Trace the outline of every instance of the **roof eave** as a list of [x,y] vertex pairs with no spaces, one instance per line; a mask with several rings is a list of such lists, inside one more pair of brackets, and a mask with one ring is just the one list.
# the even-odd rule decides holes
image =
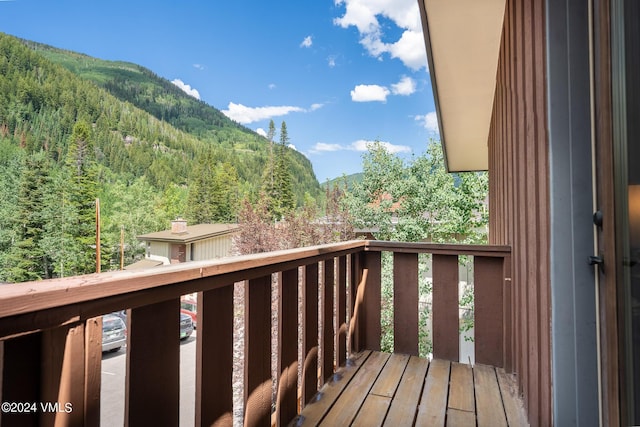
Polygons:
[[488,141],[496,84],[496,79],[506,0],[490,0],[478,3],[474,0],[418,0],[439,129],[446,170],[450,172],[488,170]]

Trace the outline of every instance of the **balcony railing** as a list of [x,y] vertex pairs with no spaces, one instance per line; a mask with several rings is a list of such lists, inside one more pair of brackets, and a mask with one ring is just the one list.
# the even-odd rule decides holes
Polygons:
[[[287,425],[352,353],[364,350],[381,350],[381,252],[393,252],[394,352],[414,355],[418,354],[418,253],[432,253],[433,292],[432,297],[433,357],[457,362],[459,355],[458,255],[472,255],[474,260],[475,362],[511,369],[512,340],[510,302],[510,248],[501,246],[418,244],[371,241],[351,241],[340,243],[203,262],[194,262],[141,271],[126,271],[0,286],[0,324],[1,402],[71,402],[73,411],[21,413],[0,413],[1,425],[100,425],[101,332],[100,315],[126,308],[130,308],[125,385],[125,424],[130,425],[179,425],[179,325],[176,320],[181,295],[199,291],[196,363],[195,425],[231,425],[233,414],[233,375],[234,283],[244,282],[244,425]],[[278,342],[276,354],[272,354],[272,316],[277,316]],[[278,307],[272,312],[272,278],[277,277]],[[277,374],[272,378],[272,356],[277,360]],[[277,384],[276,396],[272,405],[272,381]]]

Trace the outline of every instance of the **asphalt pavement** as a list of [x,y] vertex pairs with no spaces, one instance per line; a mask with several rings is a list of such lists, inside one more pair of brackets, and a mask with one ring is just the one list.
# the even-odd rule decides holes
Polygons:
[[[122,348],[116,353],[103,353],[102,361],[101,394],[101,426],[110,427],[119,427],[124,425],[124,409],[126,358],[126,348]],[[195,425],[195,365],[196,343],[196,331],[189,337],[180,343],[180,427],[189,427]]]

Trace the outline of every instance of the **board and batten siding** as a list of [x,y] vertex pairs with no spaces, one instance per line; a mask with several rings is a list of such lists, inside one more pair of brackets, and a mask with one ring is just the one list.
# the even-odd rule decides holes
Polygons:
[[151,241],[149,249],[149,254],[157,256],[164,257],[168,259],[170,258],[170,244],[165,242]]
[[[232,243],[231,234],[195,242],[188,246],[188,259],[196,261],[211,259],[229,256],[231,253],[231,247]],[[189,252],[193,250],[193,253]]]
[[546,101],[545,26],[545,6],[543,0],[507,0],[497,74],[497,82],[489,141],[490,244],[512,245],[511,308],[510,312],[512,341],[509,349],[511,368],[517,373],[531,425],[551,425],[553,421],[552,410],[551,357],[550,258],[549,161]]

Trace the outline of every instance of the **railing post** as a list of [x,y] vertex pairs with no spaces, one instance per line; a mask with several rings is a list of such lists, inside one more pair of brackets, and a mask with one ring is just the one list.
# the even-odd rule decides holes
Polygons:
[[136,308],[130,309],[127,348],[125,406],[125,425],[130,426],[163,425],[179,425],[179,393],[180,389],[179,372],[180,365],[179,316],[180,302],[178,297],[169,300]]
[[503,358],[503,288],[504,284],[503,275],[503,259],[498,257],[488,257],[474,256],[474,322],[475,362],[500,367],[504,367]]
[[272,393],[271,360],[271,275],[260,277],[245,282],[245,370],[244,393],[245,411],[244,426],[264,426],[269,427],[271,423],[271,397]]
[[305,267],[304,276],[304,281],[302,289],[303,295],[303,333],[302,342],[304,358],[302,377],[302,408],[306,405],[315,394],[317,390],[318,380],[318,264],[310,264]]
[[102,316],[89,319],[85,322],[85,359],[84,357],[85,369],[84,400],[84,426],[100,425],[100,415],[102,359]]
[[334,318],[334,289],[335,285],[334,274],[334,259],[329,259],[324,261],[323,266],[323,274],[322,295],[321,299],[322,307],[322,336],[321,340],[322,362],[322,366],[321,383],[323,384],[332,376],[334,369],[334,326],[333,322]]
[[433,357],[452,361],[459,361],[459,286],[458,255],[439,255],[433,254],[433,292],[432,296],[433,328]]
[[230,284],[219,288],[198,293],[198,313],[196,349],[196,377],[195,426],[231,426],[233,419],[233,326],[234,308],[233,295],[234,285]]
[[[57,425],[80,426],[84,425],[84,415],[85,359],[85,331],[84,324],[77,324],[72,326],[64,326],[44,331],[42,335],[42,387],[39,402],[57,402],[61,409],[59,413],[45,412],[40,414],[40,425]],[[71,404],[73,408],[69,411],[65,410],[65,404]]]
[[279,330],[278,337],[278,370],[279,374],[276,407],[277,418],[276,425],[280,426],[287,425],[297,414],[297,386],[298,364],[298,268],[282,272],[278,296],[278,326]]
[[418,286],[418,257],[417,253],[394,253],[393,271],[394,291],[394,352],[418,356],[418,305],[419,301]]

